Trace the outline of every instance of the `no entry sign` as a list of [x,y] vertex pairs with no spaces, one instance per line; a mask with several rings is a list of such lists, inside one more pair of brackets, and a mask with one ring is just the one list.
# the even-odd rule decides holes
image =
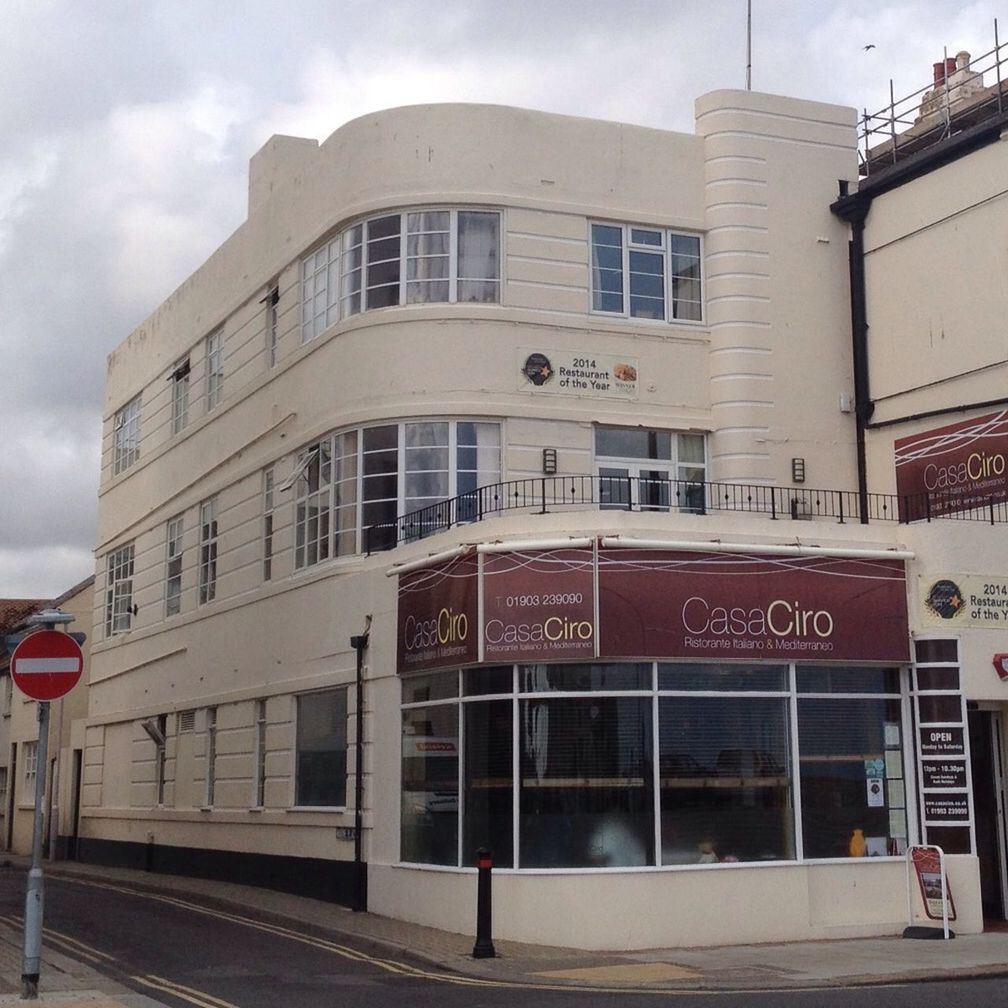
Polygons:
[[12,680],[25,695],[37,701],[49,701],[61,697],[70,691],[79,681],[83,670],[83,658],[80,646],[69,634],[54,630],[41,630],[26,637],[18,644],[13,653],[10,665]]

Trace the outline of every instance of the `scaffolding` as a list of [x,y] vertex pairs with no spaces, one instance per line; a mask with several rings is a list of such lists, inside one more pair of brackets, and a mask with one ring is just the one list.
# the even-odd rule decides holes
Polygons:
[[[859,133],[860,175],[869,176],[976,124],[1004,113],[1008,106],[1008,82],[1002,68],[1008,69],[1008,45],[999,44],[998,21],[993,19],[993,48],[974,59],[964,52],[950,57],[946,47],[941,63],[934,63],[934,78],[931,82],[899,100],[895,100],[893,80],[889,81],[890,103],[876,112],[863,111]],[[993,84],[985,85],[984,80],[993,71]],[[1006,48],[1006,57],[1001,59],[1000,48]]]

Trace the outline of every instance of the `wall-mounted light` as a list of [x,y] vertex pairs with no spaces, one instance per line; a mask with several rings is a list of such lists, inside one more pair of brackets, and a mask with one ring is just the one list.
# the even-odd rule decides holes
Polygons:
[[542,448],[542,471],[544,475],[555,475],[557,472],[557,450],[554,448]]
[[792,480],[795,483],[801,483],[805,482],[805,458],[792,458],[791,462]]

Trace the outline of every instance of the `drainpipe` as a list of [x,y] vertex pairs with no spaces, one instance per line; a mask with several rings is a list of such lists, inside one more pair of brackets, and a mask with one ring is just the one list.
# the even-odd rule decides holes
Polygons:
[[364,789],[363,761],[364,743],[363,737],[364,685],[363,673],[364,653],[368,646],[372,617],[367,615],[364,633],[351,636],[350,643],[356,654],[356,701],[355,778],[355,825],[354,848],[354,890],[353,911],[359,912],[367,911],[367,901],[366,866],[363,859],[363,811]]
[[868,330],[864,257],[864,227],[870,204],[870,200],[857,200],[847,207],[842,215],[851,224],[852,234],[849,246],[849,262],[852,332],[852,346],[856,431],[857,472],[860,522],[867,525],[869,518],[865,434],[874,409],[874,404],[870,398],[868,359]]

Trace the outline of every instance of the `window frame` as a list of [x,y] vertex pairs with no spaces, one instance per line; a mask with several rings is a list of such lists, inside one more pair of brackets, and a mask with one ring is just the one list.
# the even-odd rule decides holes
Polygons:
[[[527,742],[528,723],[522,705],[528,702],[596,699],[601,702],[626,697],[650,698],[653,730],[651,769],[655,791],[654,817],[655,847],[652,862],[638,867],[644,870],[700,870],[733,862],[700,860],[686,864],[668,859],[663,851],[662,785],[665,773],[660,764],[666,740],[661,731],[661,703],[728,699],[737,704],[760,698],[779,704],[784,731],[783,748],[760,750],[746,748],[722,750],[729,757],[736,754],[740,764],[728,763],[718,770],[695,771],[709,790],[706,778],[722,775],[720,787],[755,788],[783,787],[786,801],[780,808],[790,813],[790,834],[782,834],[785,850],[781,857],[767,864],[794,865],[850,863],[849,856],[809,856],[803,830],[802,796],[803,762],[800,748],[801,702],[848,702],[864,700],[898,704],[900,714],[898,751],[903,777],[898,779],[904,787],[906,808],[903,843],[918,842],[911,783],[913,760],[913,733],[910,728],[909,664],[793,661],[789,662],[697,661],[657,659],[652,661],[607,663],[599,660],[584,663],[594,669],[611,665],[648,669],[647,685],[600,681],[576,688],[542,679],[523,678],[522,669],[562,670],[581,663],[550,663],[544,666],[506,665],[491,669],[502,674],[485,688],[468,677],[489,667],[480,665],[401,677],[401,738],[408,738],[407,728],[417,722],[406,715],[448,706],[455,708],[457,730],[454,742],[459,761],[457,774],[459,799],[470,776],[463,760],[467,750],[465,705],[485,702],[512,701],[512,753],[517,754]],[[882,688],[872,692],[858,687],[827,692],[800,686],[799,669],[821,666],[841,675],[847,670],[868,669],[876,673],[897,672],[896,689]],[[527,863],[522,848],[519,809],[521,783],[518,758],[514,758],[511,782],[512,832],[515,870],[534,872],[610,871],[612,867],[576,866],[538,867]],[[776,671],[780,677],[775,683],[757,678],[704,679],[706,668],[723,672]],[[455,811],[458,860],[448,867],[465,866],[462,838],[466,813],[459,800]],[[663,676],[663,672],[679,667],[692,671],[695,679],[678,681]],[[671,787],[687,788],[694,786],[686,779],[669,782]],[[400,769],[400,795],[403,799],[406,768]],[[670,774],[692,778],[695,773],[686,768]],[[762,856],[740,863],[752,865],[763,863]],[[401,762],[408,758],[405,741],[401,745]],[[783,754],[786,764],[781,768],[773,762]],[[883,715],[879,729],[893,722]],[[510,687],[503,685],[504,673],[509,672]],[[886,852],[892,861],[903,855]],[[413,864],[432,864],[436,862],[409,861]]]
[[135,560],[135,543],[131,541],[120,546],[106,554],[105,636],[108,638],[131,631],[134,613],[133,600],[133,584]]
[[[642,324],[668,324],[698,326],[706,326],[706,280],[704,264],[704,234],[684,229],[597,219],[588,219],[588,314],[612,318],[622,318]],[[616,293],[596,287],[596,273],[601,270],[613,272],[613,267],[595,266],[595,227],[619,229],[621,233],[620,268],[622,307],[617,311],[596,307],[596,295]],[[662,257],[662,294],[663,310],[661,319],[633,312],[631,278],[636,271],[631,271],[631,259],[634,253]],[[697,242],[697,282],[699,286],[699,302],[688,300],[688,304],[698,303],[699,318],[678,317],[675,310],[679,300],[675,295],[677,275],[673,271],[673,241],[677,237]],[[661,234],[660,246],[633,238],[634,232]],[[637,294],[650,300],[654,296]]]
[[[504,425],[501,419],[473,417],[423,417],[383,422],[337,430],[305,446],[298,452],[292,491],[294,515],[294,571],[305,570],[336,557],[358,555],[365,549],[365,508],[395,502],[391,522],[408,511],[407,500],[430,500],[426,497],[406,497],[409,477],[442,470],[406,470],[409,454],[440,446],[407,445],[407,430],[414,424],[447,424],[447,495],[436,500],[450,500],[470,490],[459,490],[460,475],[481,471],[460,466],[460,453],[481,446],[459,443],[459,427],[466,424],[496,429],[496,444],[482,447],[496,451],[497,467],[486,484],[477,476],[477,485],[490,485],[500,482],[503,474]],[[367,456],[391,455],[395,451],[395,498],[368,496],[368,479],[376,487],[381,486],[381,473],[367,472]],[[310,546],[322,540],[308,536],[308,507],[317,507],[318,520],[327,522],[327,540],[324,550],[316,548],[315,558],[309,562]],[[339,537],[347,528],[340,528],[338,511],[353,508],[354,522],[352,537],[354,549],[340,552],[338,548]],[[368,449],[365,445],[365,432],[396,428],[396,446]],[[341,461],[352,457],[341,453],[343,442],[353,434],[356,439],[354,475],[344,480],[338,479]],[[352,483],[354,497],[352,502],[342,502],[337,490]],[[327,470],[330,478],[323,482],[323,475]]]
[[184,559],[184,513],[180,513],[166,521],[166,557],[165,580],[165,618],[181,613],[182,580]]
[[[353,221],[300,259],[301,343],[306,344],[338,322],[385,307],[412,307],[430,304],[473,304],[498,305],[502,304],[504,215],[500,207],[430,205],[389,210]],[[460,214],[483,214],[496,217],[496,241],[492,257],[496,270],[496,277],[462,277],[459,272]],[[410,230],[411,215],[448,213],[448,249],[446,253],[410,252],[410,237],[444,233],[440,231]],[[447,277],[409,278],[410,266],[414,261],[447,257]],[[410,291],[422,283],[447,281],[448,297],[410,300]],[[497,296],[491,300],[459,298],[460,284],[493,284]],[[394,217],[400,218],[397,232],[373,237],[369,234],[372,227]],[[368,292],[387,291],[396,287],[396,299],[390,303],[369,304]],[[372,251],[398,240],[398,255],[372,260]],[[385,265],[391,275],[391,263],[397,263],[396,278],[377,276]]]
[[[690,513],[701,513],[704,509],[705,486],[707,481],[707,434],[701,431],[650,428],[645,430],[606,424],[595,424],[593,428],[593,471],[599,482],[599,500],[601,510],[631,510],[666,512],[674,510]],[[630,455],[600,455],[598,444],[600,431],[623,431],[668,437],[670,446],[668,458],[647,458]],[[683,460],[681,438],[696,437],[702,440],[704,458],[702,462]],[[627,496],[611,497],[613,484],[603,481],[629,479],[626,488]],[[652,498],[642,502],[641,497],[645,488],[651,488]],[[700,478],[687,474],[686,470],[701,470]],[[627,470],[618,474],[604,473],[605,469]],[[685,502],[678,503],[680,491],[684,492]],[[658,477],[642,475],[658,473]]]
[[271,369],[276,366],[278,358],[279,330],[279,285],[273,285],[264,299],[265,307],[265,346],[267,361],[267,367]]
[[190,355],[186,356],[178,362],[170,377],[172,384],[172,435],[179,435],[188,423],[191,364]]
[[206,412],[210,412],[218,406],[222,400],[224,380],[223,338],[224,330],[222,325],[205,338],[205,394]]
[[113,476],[119,475],[135,464],[139,458],[142,394],[134,397],[115,412],[113,419]]
[[219,537],[218,496],[216,495],[201,502],[199,510],[199,550],[198,605],[207,604],[215,600],[216,596]]
[[[345,811],[347,807],[347,797],[349,776],[349,686],[342,685],[293,695],[294,744],[292,752],[293,762],[291,779],[292,789],[292,808],[319,811]],[[304,796],[301,787],[302,748],[301,727],[303,720],[301,709],[301,701],[318,705],[320,696],[331,695],[335,696],[342,695],[342,748],[343,758],[342,803],[315,803],[302,800]],[[314,751],[339,752],[339,745],[330,750],[304,750],[304,752]]]

